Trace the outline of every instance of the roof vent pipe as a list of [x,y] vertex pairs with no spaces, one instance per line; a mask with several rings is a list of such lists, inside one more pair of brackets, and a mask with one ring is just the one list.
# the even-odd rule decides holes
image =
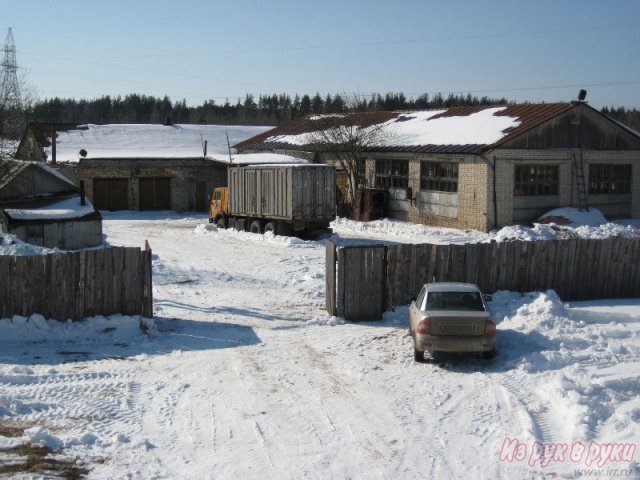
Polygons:
[[51,164],[54,165],[56,164],[56,133],[54,130],[51,141],[52,149],[52,155]]

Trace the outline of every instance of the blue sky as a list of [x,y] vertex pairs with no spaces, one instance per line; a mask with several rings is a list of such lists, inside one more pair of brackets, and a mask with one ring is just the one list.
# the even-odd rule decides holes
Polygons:
[[348,96],[401,91],[411,98],[424,93],[461,93],[535,102],[571,101],[582,87],[588,90],[587,102],[598,108],[607,105],[640,108],[640,1],[541,0],[535,1],[360,1],[350,0],[304,1],[183,0],[75,1],[0,0],[0,41],[3,45],[8,27],[12,27],[21,71],[40,98],[63,97],[90,98],[138,93],[186,100],[192,106],[211,98],[220,105],[227,97],[232,104],[247,93],[332,94],[337,92]]

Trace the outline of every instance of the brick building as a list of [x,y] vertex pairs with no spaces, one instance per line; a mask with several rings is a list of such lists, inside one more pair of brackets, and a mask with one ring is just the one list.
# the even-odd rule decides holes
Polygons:
[[[565,206],[598,208],[609,218],[640,218],[640,134],[609,118],[583,102],[513,105],[498,107],[461,107],[435,111],[407,112],[374,112],[331,116],[333,128],[356,122],[360,128],[377,129],[384,133],[378,144],[369,144],[360,151],[360,185],[388,191],[388,216],[415,222],[457,228],[472,228],[484,231],[516,223],[530,223],[548,210]],[[326,116],[307,116],[242,142],[235,147],[242,152],[280,152],[334,164],[330,148],[318,141],[317,130],[326,127]],[[338,189],[345,189],[344,171]]]

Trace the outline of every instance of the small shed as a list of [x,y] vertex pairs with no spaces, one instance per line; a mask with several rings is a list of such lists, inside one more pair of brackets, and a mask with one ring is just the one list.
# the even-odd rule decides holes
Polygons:
[[7,160],[0,160],[0,233],[9,233],[28,243],[49,248],[78,249],[99,245],[102,241],[102,218],[100,214],[71,181],[52,168],[42,163]]

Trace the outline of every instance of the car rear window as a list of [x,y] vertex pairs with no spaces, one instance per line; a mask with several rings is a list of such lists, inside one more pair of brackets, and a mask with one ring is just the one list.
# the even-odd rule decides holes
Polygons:
[[480,292],[428,292],[426,306],[425,310],[430,311],[440,310],[449,311],[485,311]]

